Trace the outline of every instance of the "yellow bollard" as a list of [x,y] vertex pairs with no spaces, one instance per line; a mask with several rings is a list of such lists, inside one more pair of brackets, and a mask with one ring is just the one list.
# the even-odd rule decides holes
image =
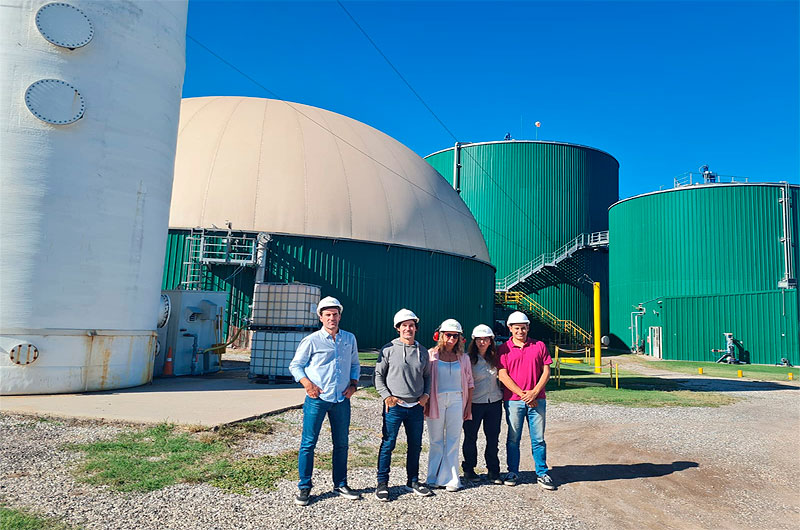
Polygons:
[[594,323],[593,332],[595,356],[594,361],[594,373],[601,373],[601,368],[602,364],[601,359],[601,307],[600,286],[599,282],[593,282],[594,316]]
[[790,372],[788,374],[788,380],[793,380],[793,374],[794,373]]
[[618,364],[619,363],[615,364],[615,388],[618,389],[619,389],[618,369]]
[[698,374],[701,375],[703,374],[703,369],[704,368],[700,367],[698,369]]
[[737,377],[741,378],[742,376],[743,378],[743,374],[742,370],[737,370]]

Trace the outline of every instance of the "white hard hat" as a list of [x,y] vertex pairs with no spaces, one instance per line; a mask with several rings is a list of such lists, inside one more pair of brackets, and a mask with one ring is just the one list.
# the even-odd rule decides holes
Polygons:
[[480,324],[473,329],[471,337],[473,338],[484,337],[493,337],[495,336],[492,330],[489,326],[484,324]]
[[401,323],[408,320],[413,320],[417,323],[419,322],[419,318],[415,315],[413,311],[404,308],[398,311],[394,316],[394,326],[397,327]]
[[343,311],[343,307],[339,300],[333,297],[329,296],[322,299],[319,303],[317,307],[317,312],[318,316],[321,316],[323,310],[327,308],[331,308],[335,307],[339,309],[340,315]]
[[507,321],[507,325],[510,326],[516,324],[530,324],[530,321],[527,315],[519,311],[515,311],[508,317]]
[[443,321],[439,328],[439,331],[444,332],[452,332],[463,333],[463,329],[461,325],[457,320],[453,319],[447,319]]

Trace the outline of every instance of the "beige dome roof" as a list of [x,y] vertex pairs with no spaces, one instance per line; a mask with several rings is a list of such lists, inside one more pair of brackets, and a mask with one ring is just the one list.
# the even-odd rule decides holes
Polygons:
[[475,219],[457,193],[428,163],[402,144],[374,128],[344,116],[315,107],[270,99],[239,97],[201,97],[182,100],[169,227],[176,228],[223,226],[229,220],[235,230],[317,236],[403,245],[452,253],[489,261],[487,247]]

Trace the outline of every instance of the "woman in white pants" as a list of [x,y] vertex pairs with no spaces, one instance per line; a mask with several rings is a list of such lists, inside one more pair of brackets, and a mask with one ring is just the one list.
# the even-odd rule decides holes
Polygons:
[[462,327],[459,322],[453,319],[447,319],[441,324],[436,346],[429,350],[431,366],[431,397],[425,408],[425,413],[429,437],[429,451],[428,472],[426,482],[431,487],[443,487],[448,491],[458,491],[461,487],[459,476],[459,451],[463,422],[471,418],[471,398],[474,386],[470,358],[463,352]]

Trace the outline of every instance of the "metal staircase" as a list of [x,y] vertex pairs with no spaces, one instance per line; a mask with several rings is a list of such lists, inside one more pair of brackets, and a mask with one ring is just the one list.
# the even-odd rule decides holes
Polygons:
[[583,233],[553,252],[543,254],[503,278],[496,280],[496,292],[506,292],[540,272],[550,268],[555,268],[562,262],[581,250],[603,248],[608,246],[609,240],[609,231],[601,231],[592,233]]
[[184,279],[180,285],[180,289],[197,290],[202,288],[210,265],[235,265],[239,267],[256,267],[257,258],[258,234],[250,233],[240,233],[235,236],[230,228],[226,231],[197,228],[192,230],[186,238],[186,250],[182,273]]
[[496,293],[496,301],[498,304],[520,310],[526,310],[539,320],[555,331],[560,334],[564,334],[576,344],[587,344],[591,343],[591,334],[570,320],[560,319],[547,309],[524,293],[516,291],[502,291]]

